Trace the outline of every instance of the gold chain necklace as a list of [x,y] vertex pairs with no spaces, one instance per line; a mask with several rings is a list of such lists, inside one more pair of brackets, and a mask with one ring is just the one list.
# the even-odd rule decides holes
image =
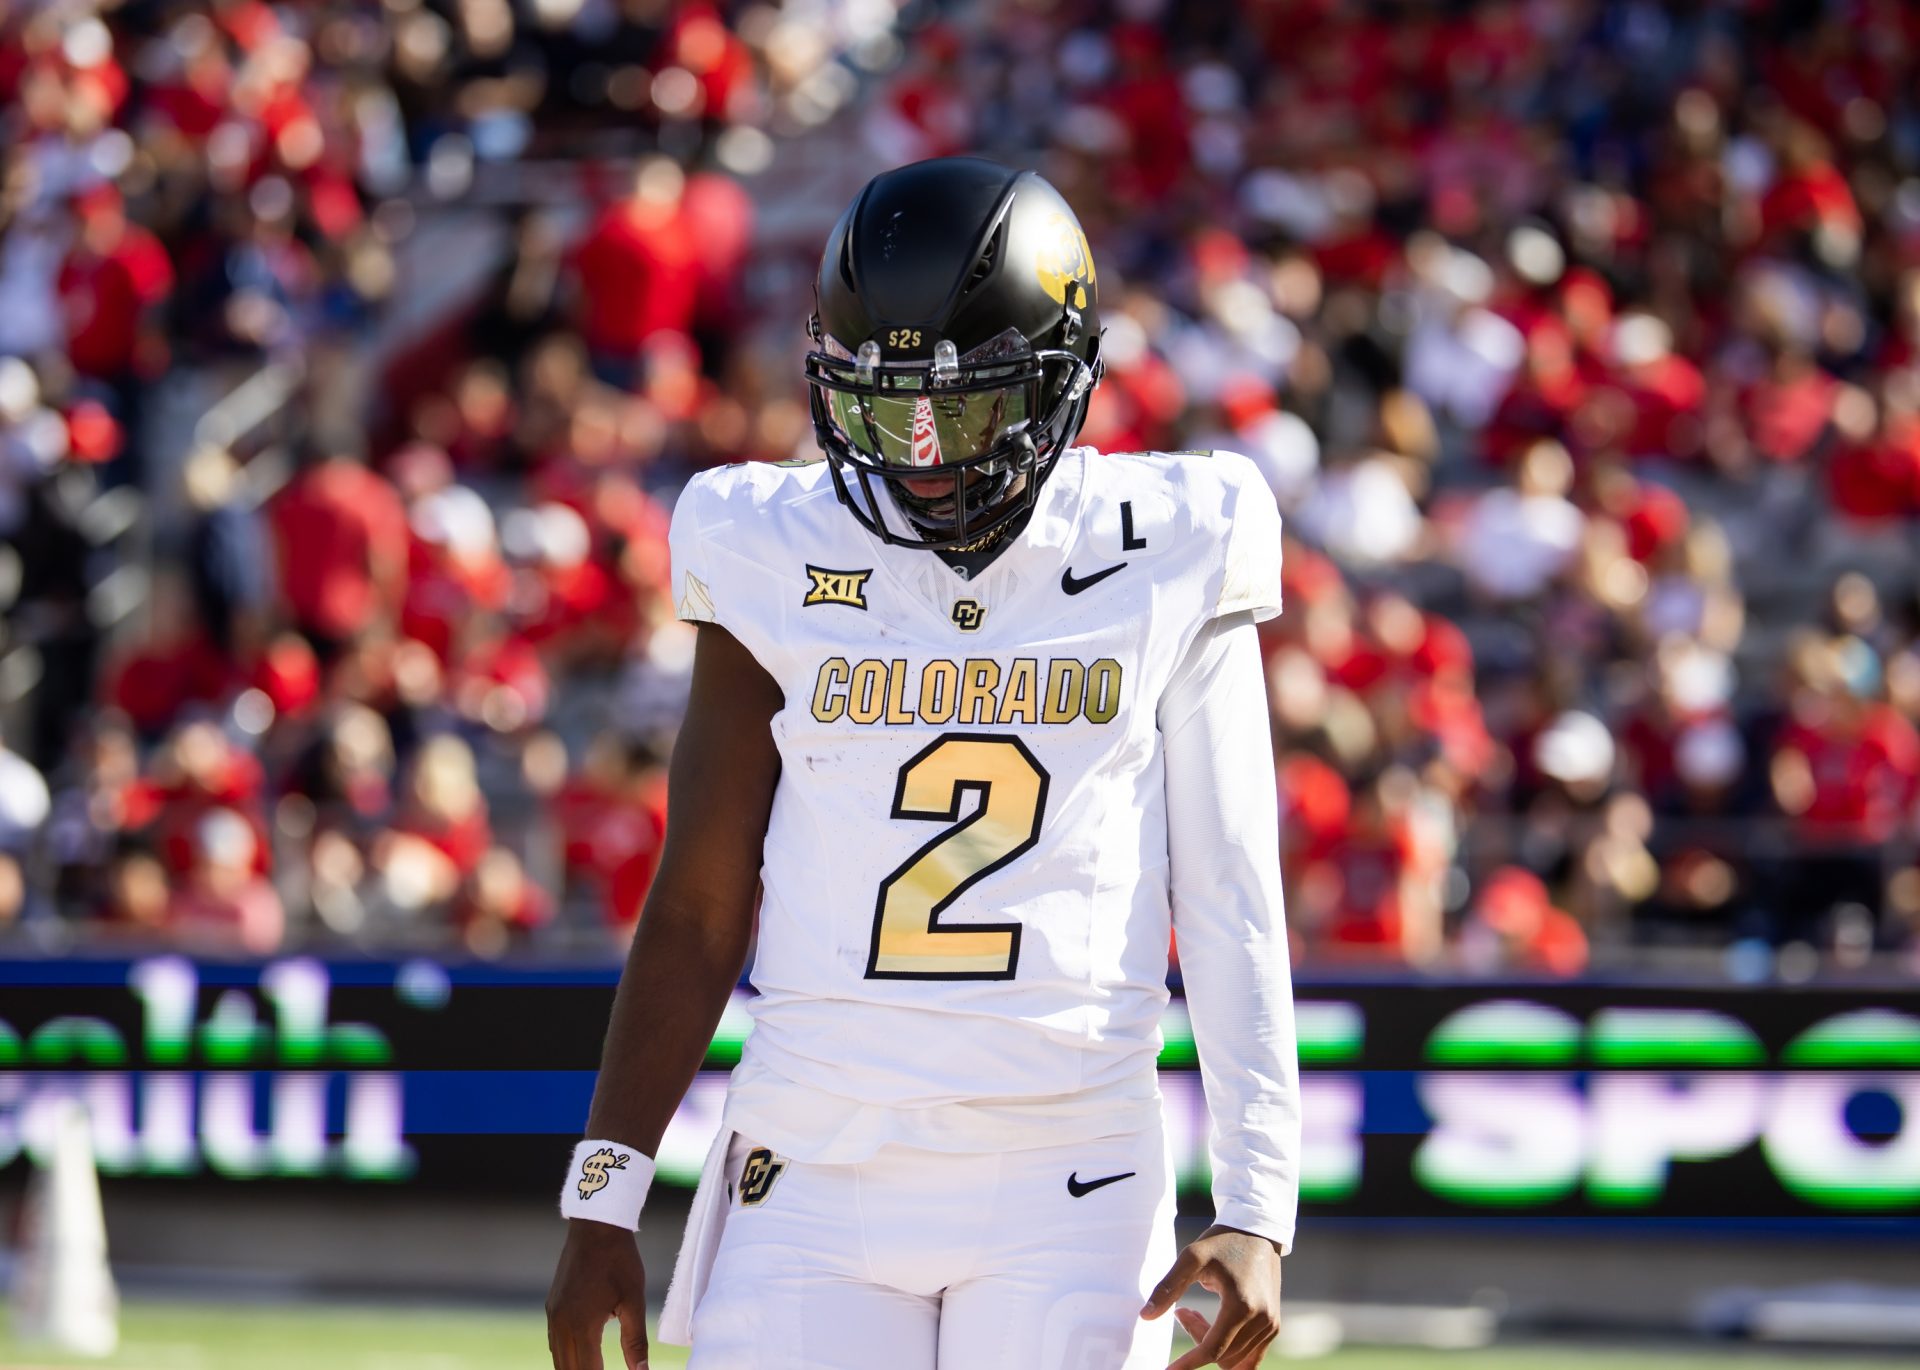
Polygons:
[[947,549],[952,552],[961,553],[973,553],[987,550],[1003,539],[1009,533],[1011,520],[998,526],[974,541]]

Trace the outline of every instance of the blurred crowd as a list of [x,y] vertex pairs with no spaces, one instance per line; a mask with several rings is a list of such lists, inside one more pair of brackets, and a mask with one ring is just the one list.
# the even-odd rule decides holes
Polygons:
[[980,148],[1039,160],[1087,221],[1100,263],[1107,372],[1084,437],[1103,449],[1226,447],[1255,458],[1289,516],[1289,609],[1267,635],[1292,928],[1305,959],[1568,974],[1621,947],[1676,947],[1727,953],[1734,973],[1794,975],[1920,944],[1920,653],[1914,528],[1920,481],[1920,9],[1891,0],[1801,4],[1474,0],[1450,4],[1124,2],[954,7],[920,30],[866,121],[869,147],[896,160]]
[[[483,955],[629,929],[658,856],[671,732],[685,697],[691,631],[671,619],[664,533],[674,491],[701,466],[811,451],[799,375],[805,276],[767,265],[818,251],[819,215],[882,165],[972,149],[1044,169],[1081,212],[1099,260],[1107,372],[1083,438],[1102,449],[1232,447],[1260,464],[1288,516],[1287,612],[1267,633],[1290,920],[1304,961],[1564,975],[1648,948],[1710,952],[1736,974],[1793,976],[1920,948],[1920,559],[1920,12],[1895,0],[1823,4],[1046,0],[911,6],[648,1],[0,4],[0,603],[0,920],[41,936],[162,936],[213,948],[458,939]],[[161,463],[153,397],[185,373],[233,379],[288,357],[320,376],[283,416],[271,459],[205,442]],[[497,221],[500,265],[414,346],[381,352],[384,323],[434,261],[414,248],[430,220]],[[539,161],[564,168],[563,193],[493,207],[488,175]],[[836,167],[837,185],[782,185],[782,167]]]
[[[124,938],[253,955],[315,942],[465,945],[495,955],[541,932],[630,928],[650,878],[663,824],[663,755],[685,693],[692,631],[670,623],[662,489],[710,461],[795,447],[806,424],[778,367],[753,367],[742,277],[755,211],[743,182],[852,99],[861,72],[896,59],[892,7],[645,0],[264,3],[260,0],[0,0],[0,925],[45,946]],[[305,379],[255,442],[226,444],[168,410],[167,397],[239,395],[275,370]],[[432,226],[498,218],[498,273],[464,276],[421,241]],[[412,346],[391,346],[389,322],[419,289],[453,298]],[[559,170],[543,204],[526,183],[538,165]]]

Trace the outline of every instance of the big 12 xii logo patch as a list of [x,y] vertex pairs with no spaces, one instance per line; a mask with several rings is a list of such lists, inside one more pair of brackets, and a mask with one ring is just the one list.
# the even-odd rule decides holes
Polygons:
[[610,1181],[609,1171],[618,1169],[623,1171],[631,1157],[627,1154],[619,1153],[610,1148],[602,1148],[591,1155],[583,1163],[582,1173],[577,1185],[580,1200],[586,1200],[606,1187]]

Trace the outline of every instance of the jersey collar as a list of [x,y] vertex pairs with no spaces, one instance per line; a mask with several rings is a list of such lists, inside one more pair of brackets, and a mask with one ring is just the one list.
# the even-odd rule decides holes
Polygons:
[[1003,619],[1004,612],[1038,587],[1054,582],[1078,533],[1086,492],[1086,464],[1091,448],[1071,448],[1059,458],[1040,492],[1028,522],[1000,555],[976,574],[963,577],[931,552],[888,544],[863,530],[882,572],[900,590],[902,597],[947,626],[953,603],[973,595],[989,604],[988,632]]

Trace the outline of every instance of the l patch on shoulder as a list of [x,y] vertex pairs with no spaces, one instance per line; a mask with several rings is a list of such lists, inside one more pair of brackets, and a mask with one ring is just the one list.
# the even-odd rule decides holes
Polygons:
[[739,1187],[740,1203],[744,1206],[758,1206],[766,1201],[774,1185],[787,1166],[787,1160],[776,1156],[768,1147],[756,1147],[747,1155],[743,1167]]
[[850,571],[821,568],[808,564],[805,569],[811,584],[803,600],[803,606],[826,604],[839,604],[864,610],[868,608],[864,592],[864,586],[873,573],[872,568]]
[[1163,488],[1143,482],[1086,524],[1083,531],[1084,559],[1109,563],[1150,559],[1176,550],[1181,544],[1180,524],[1173,499]]

